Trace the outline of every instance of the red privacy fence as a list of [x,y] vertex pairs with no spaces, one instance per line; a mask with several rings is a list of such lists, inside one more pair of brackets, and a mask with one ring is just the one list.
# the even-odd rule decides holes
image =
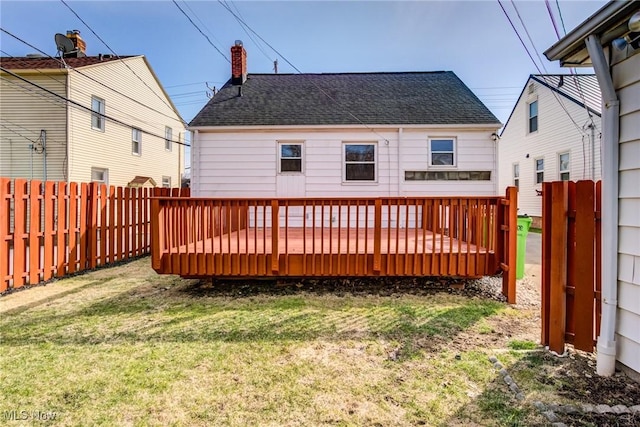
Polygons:
[[89,269],[147,254],[150,249],[150,199],[153,195],[162,196],[189,196],[189,189],[171,189],[129,188],[101,185],[97,183],[73,183],[0,178],[0,292],[18,288]]

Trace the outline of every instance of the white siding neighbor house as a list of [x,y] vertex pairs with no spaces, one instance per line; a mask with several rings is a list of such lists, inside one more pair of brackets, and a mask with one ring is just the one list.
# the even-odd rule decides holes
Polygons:
[[541,228],[542,183],[546,181],[567,180],[600,179],[601,98],[596,76],[592,74],[548,75],[530,75],[502,131],[498,144],[499,162],[499,187],[504,188],[511,185],[519,187],[518,202],[518,213],[533,217],[533,227]]
[[81,182],[98,181],[113,185],[126,186],[137,178],[167,186],[179,187],[184,163],[184,148],[182,142],[186,129],[182,119],[144,56],[117,57],[108,55],[84,56],[84,43],[75,32],[67,35],[79,48],[61,58],[33,55],[25,57],[1,57],[0,63],[0,177]]
[[640,374],[640,8],[640,1],[611,1],[545,52],[548,60],[560,60],[563,66],[593,66],[602,92],[603,103],[602,110],[602,175],[602,230],[603,234],[602,263],[602,316],[601,331],[598,340],[598,372],[603,375],[613,375],[616,361]]
[[192,131],[191,186],[193,195],[216,197],[345,197],[368,196],[493,195],[498,193],[496,137],[500,124],[496,118],[453,72],[348,73],[340,74],[246,74],[246,53],[240,42],[232,47],[232,77],[195,117],[187,128]]

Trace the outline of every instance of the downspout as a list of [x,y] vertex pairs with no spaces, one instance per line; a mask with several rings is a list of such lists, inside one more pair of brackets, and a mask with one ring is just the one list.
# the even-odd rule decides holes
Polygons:
[[618,166],[619,144],[619,102],[613,84],[609,66],[607,62],[598,35],[589,35],[586,40],[586,46],[602,92],[604,110],[602,117],[602,128],[603,132],[602,147],[602,206],[601,210],[602,232],[602,296],[602,311],[600,335],[597,340],[597,374],[603,376],[611,376],[615,373],[616,350],[615,334],[616,328],[617,300],[617,269],[618,235],[617,223],[618,217]]
[[[66,170],[67,171],[63,170],[65,180],[68,184],[70,182],[71,172],[71,155],[70,146],[71,142],[70,138],[71,132],[71,117],[70,106],[67,101],[65,104],[66,113],[65,117],[66,117],[65,139],[66,145],[65,150],[66,160]],[[67,69],[66,78],[66,99],[70,99],[70,84],[71,84],[69,71]]]

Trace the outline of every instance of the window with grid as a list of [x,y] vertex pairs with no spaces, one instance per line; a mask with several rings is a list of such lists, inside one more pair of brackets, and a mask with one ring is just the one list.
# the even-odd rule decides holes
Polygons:
[[536,184],[539,184],[544,182],[544,159],[536,159],[535,162],[535,180]]
[[141,130],[136,128],[132,128],[132,154],[134,155],[138,155],[138,157],[141,153],[141,146],[142,132]]
[[440,139],[429,139],[430,162],[430,166],[455,166],[455,141],[450,138],[444,138]]
[[302,173],[303,155],[303,145],[300,143],[281,143],[279,147],[279,172],[284,173]]
[[570,158],[569,153],[563,153],[559,155],[559,170],[560,180],[565,181],[571,180],[570,179],[570,175],[569,166]]
[[171,151],[172,149],[172,137],[173,139],[172,132],[172,128],[167,126],[166,128],[165,126],[165,150],[167,151]]
[[528,132],[530,133],[538,131],[538,101],[534,101],[529,103],[528,120]]
[[376,144],[344,144],[345,173],[344,173],[345,181],[375,181],[376,177],[376,173],[375,169],[376,163]]
[[105,103],[104,99],[99,98],[95,96],[92,96],[91,101],[91,111],[92,109],[91,118],[91,123],[92,129],[103,131],[105,130]]

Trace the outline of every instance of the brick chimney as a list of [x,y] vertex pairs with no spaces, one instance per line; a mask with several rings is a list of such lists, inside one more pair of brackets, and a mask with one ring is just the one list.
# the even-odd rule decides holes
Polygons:
[[231,83],[234,85],[242,85],[246,81],[247,75],[247,64],[246,59],[247,55],[241,40],[236,40],[235,45],[231,47],[231,56],[232,76]]

